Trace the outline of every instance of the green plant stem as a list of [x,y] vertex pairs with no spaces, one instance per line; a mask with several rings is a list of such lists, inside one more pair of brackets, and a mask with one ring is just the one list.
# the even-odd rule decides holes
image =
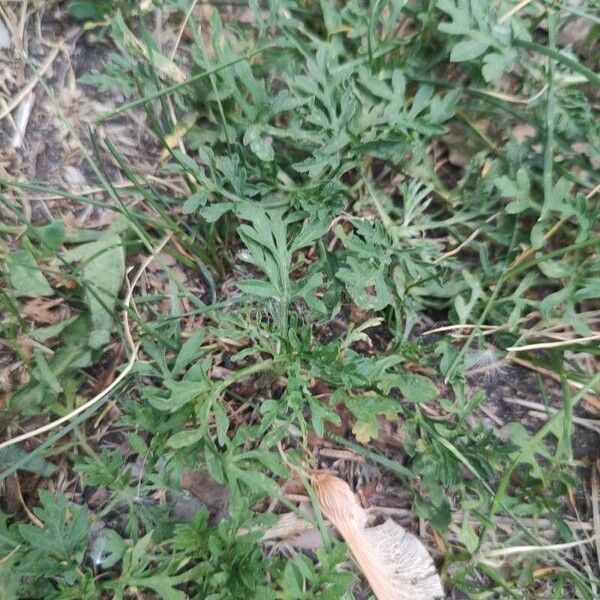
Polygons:
[[[554,140],[554,126],[556,111],[556,99],[554,93],[554,59],[550,57],[548,61],[548,69],[547,82],[548,86],[546,108],[546,136],[544,154],[543,177],[543,188],[544,200],[542,210],[540,216],[540,220],[544,219],[552,204],[553,188]],[[554,9],[548,9],[547,13],[548,17],[548,40],[549,50],[554,50],[556,33],[556,15]]]
[[237,371],[217,384],[215,391],[215,397],[219,396],[231,385],[239,381],[247,378],[254,374],[272,369],[274,364],[272,359],[268,359],[251,365]]
[[471,331],[467,339],[454,359],[448,369],[445,378],[446,384],[453,377],[462,359],[468,350],[475,336],[479,334],[480,328],[484,322],[507,278],[509,272],[507,266],[508,260],[512,253],[516,238],[517,226],[516,221],[512,236],[510,246],[507,253],[503,273],[495,284],[492,292],[475,326]]
[[568,67],[582,75],[593,85],[600,87],[600,75],[573,59],[555,49],[531,41],[519,39],[514,39],[513,42],[515,46],[537,52],[546,56]]
[[535,259],[517,264],[513,268],[509,270],[505,277],[506,279],[510,279],[524,271],[525,271],[540,263],[566,254],[572,250],[576,250],[592,246],[600,246],[600,238],[592,237],[581,242],[569,245],[535,258]]
[[325,548],[331,548],[331,540],[321,511],[320,506],[312,487],[304,474],[299,471],[297,473],[302,482],[311,502],[311,505],[315,514],[315,520]]
[[364,447],[343,437],[326,430],[326,436],[341,445],[350,449],[358,454],[367,458],[381,465],[400,478],[409,481],[416,479],[414,473],[397,462],[391,460],[379,453]]
[[573,407],[570,388],[567,374],[564,368],[564,360],[560,351],[557,356],[555,356],[559,369],[561,390],[563,399],[563,411],[564,417],[563,422],[562,435],[559,439],[558,443],[557,454],[561,456],[568,465],[573,461],[572,442],[572,436],[574,432],[573,427]]

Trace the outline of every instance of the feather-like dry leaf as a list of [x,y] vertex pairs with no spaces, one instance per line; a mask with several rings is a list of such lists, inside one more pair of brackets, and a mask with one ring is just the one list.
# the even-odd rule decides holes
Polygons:
[[317,473],[312,477],[313,486],[322,512],[336,527],[346,542],[378,600],[432,600],[444,597],[443,587],[434,566],[432,558],[420,540],[395,522],[389,521],[374,527],[366,527],[367,515],[346,482],[339,478],[325,473]]
[[[291,512],[279,516],[277,522],[265,531],[261,539],[262,543],[274,543],[291,547],[297,550],[316,550],[323,547],[323,541],[319,530],[306,519],[299,516]],[[305,511],[311,513],[309,509]]]

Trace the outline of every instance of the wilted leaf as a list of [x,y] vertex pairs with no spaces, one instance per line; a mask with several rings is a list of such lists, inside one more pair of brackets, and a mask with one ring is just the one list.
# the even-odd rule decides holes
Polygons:
[[355,396],[338,391],[332,396],[335,402],[342,401],[356,419],[356,422],[352,428],[352,431],[359,442],[366,444],[373,438],[377,438],[378,434],[377,415],[384,415],[389,419],[394,419],[398,412],[400,405],[396,400],[378,395],[361,395]]
[[356,438],[360,443],[365,444],[369,443],[372,438],[377,438],[378,428],[377,423],[374,419],[370,421],[357,421],[352,428],[352,431]]

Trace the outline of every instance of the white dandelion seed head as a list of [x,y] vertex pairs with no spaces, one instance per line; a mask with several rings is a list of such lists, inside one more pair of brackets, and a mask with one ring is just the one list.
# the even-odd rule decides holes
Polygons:
[[499,380],[505,373],[505,363],[504,358],[498,349],[491,345],[487,345],[480,348],[472,349],[467,352],[465,359],[465,374],[472,375],[478,374],[482,375],[486,381],[490,382]]

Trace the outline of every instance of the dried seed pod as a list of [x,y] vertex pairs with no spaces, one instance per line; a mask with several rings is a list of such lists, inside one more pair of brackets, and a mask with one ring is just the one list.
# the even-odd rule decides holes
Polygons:
[[391,520],[374,527],[366,527],[367,515],[346,482],[330,474],[317,473],[312,476],[313,487],[322,512],[335,526],[343,537],[370,585],[378,600],[432,600],[444,597],[443,587],[434,566],[432,558],[420,540],[402,527]]

